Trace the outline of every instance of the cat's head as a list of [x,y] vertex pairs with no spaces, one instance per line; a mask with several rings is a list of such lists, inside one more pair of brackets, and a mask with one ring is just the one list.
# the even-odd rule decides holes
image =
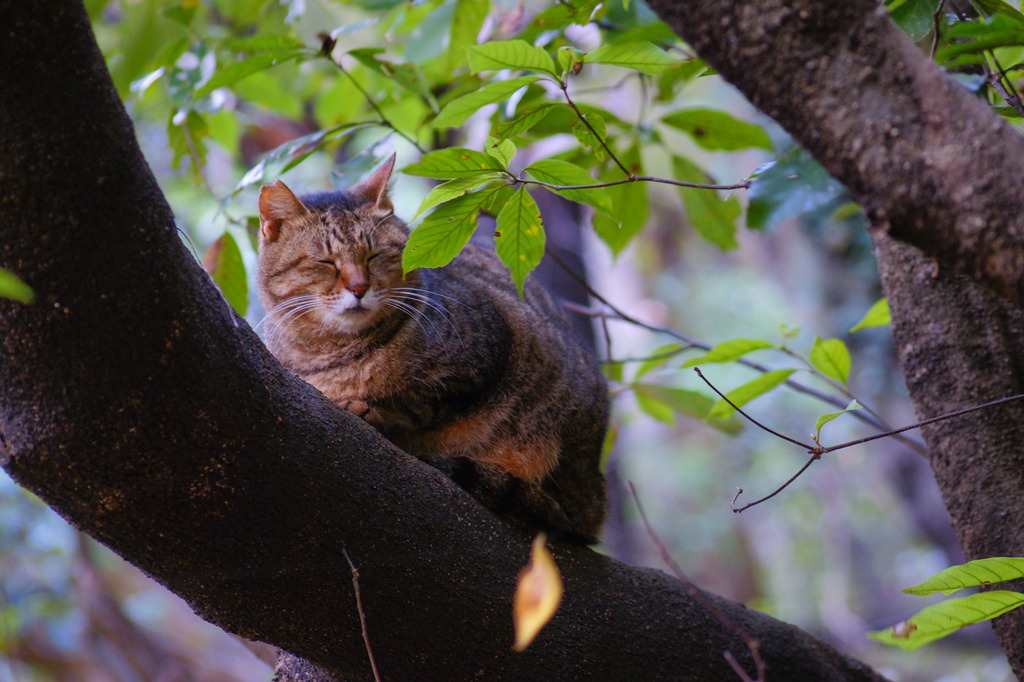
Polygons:
[[258,282],[261,299],[272,322],[306,334],[358,335],[395,313],[395,307],[387,304],[389,290],[403,283],[401,257],[410,230],[394,213],[388,194],[388,183],[396,160],[393,155],[365,181],[348,190],[306,195],[299,198],[280,180],[262,187],[259,200],[260,234]]

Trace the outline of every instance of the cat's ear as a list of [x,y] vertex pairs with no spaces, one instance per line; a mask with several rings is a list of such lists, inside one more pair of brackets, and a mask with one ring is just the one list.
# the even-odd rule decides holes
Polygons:
[[259,206],[261,237],[267,241],[275,241],[280,235],[280,228],[284,221],[304,216],[309,211],[287,186],[279,179],[271,184],[262,186],[260,191]]
[[368,179],[352,188],[351,193],[362,197],[376,207],[392,211],[392,205],[388,193],[388,186],[394,167],[396,159],[396,154],[392,154],[389,158],[374,171]]

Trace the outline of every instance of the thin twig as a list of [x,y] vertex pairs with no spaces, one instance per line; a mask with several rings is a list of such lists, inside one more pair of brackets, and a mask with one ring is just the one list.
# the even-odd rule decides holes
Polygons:
[[607,85],[596,86],[587,88],[577,88],[575,91],[577,95],[610,92],[620,88],[631,79],[638,77],[642,78],[644,74],[634,71],[627,74],[614,83]]
[[992,71],[987,79],[989,83],[997,92],[1019,115],[1024,116],[1024,104],[1019,96],[1015,93],[1010,92],[1004,85],[1001,79],[1005,72],[1001,72]]
[[[590,295],[610,309],[613,314],[568,302],[562,302],[566,308],[577,313],[594,317],[604,317],[608,319],[615,319],[659,333],[663,333],[684,342],[690,348],[708,351],[712,346],[669,327],[643,322],[626,314],[603,298],[583,281],[577,278],[578,282],[586,286]],[[847,402],[791,379],[787,379],[783,384],[793,390],[805,394],[842,409],[847,408]],[[851,416],[877,429],[889,430],[893,428],[871,412],[852,411]],[[922,443],[897,434],[895,438],[920,454],[926,456],[927,450]],[[759,372],[764,373],[771,371],[769,367],[746,358],[738,358],[735,362]],[[548,253],[558,264],[558,256]]]
[[900,428],[831,446],[825,447],[820,445],[812,446],[789,437],[761,424],[744,412],[723,394],[695,366],[694,371],[709,387],[740,414],[756,426],[767,432],[791,443],[804,447],[811,456],[799,470],[784,483],[769,494],[742,507],[736,507],[736,502],[743,491],[742,487],[738,489],[730,504],[731,508],[737,514],[773,498],[794,482],[798,478],[817,460],[825,454],[879,439],[894,436],[903,432],[1023,398],[1024,394],[1019,394],[994,400],[978,405],[947,413]]
[[760,504],[776,496],[789,486],[807,470],[814,461],[820,459],[822,453],[813,449],[811,449],[811,456],[805,464],[792,476],[784,483],[769,494],[759,499],[738,508],[735,506],[737,500],[744,490],[738,487],[736,494],[729,505],[734,513],[740,513],[752,507]]
[[791,443],[802,447],[809,451],[814,451],[815,447],[780,433],[758,422],[736,405],[710,382],[704,376],[698,367],[693,367],[695,373],[717,394],[736,411],[756,426],[767,432]]
[[425,154],[426,150],[421,147],[417,140],[411,137],[401,130],[393,123],[387,117],[371,95],[365,89],[340,63],[328,54],[326,57],[343,73],[362,95],[373,110],[380,118],[382,124],[393,131],[414,146],[421,154]]
[[682,187],[713,190],[726,190],[745,189],[750,187],[752,180],[746,179],[738,183],[726,185],[687,182],[653,176],[639,176],[631,174],[627,179],[583,185],[558,185],[535,180],[527,180],[519,178],[511,178],[515,184],[531,184],[541,186],[553,191],[563,191],[597,189],[638,182],[650,182]]
[[342,552],[350,567],[351,571],[357,609],[361,627],[362,635],[373,675],[375,682],[382,682],[377,668],[369,638],[364,611],[362,607],[358,577],[358,571],[348,554],[346,549],[342,548]]
[[667,359],[673,357],[690,349],[688,346],[681,346],[675,349],[658,354],[642,357],[616,358],[611,358],[601,361],[604,364],[613,364],[613,365],[661,360]]
[[751,678],[742,668],[728,649],[723,654],[724,658],[740,679],[744,682],[764,682],[766,666],[759,653],[760,642],[726,616],[717,605],[706,596],[685,574],[654,530],[648,519],[632,481],[628,481],[628,486],[647,533],[657,548],[662,559],[669,567],[677,579],[683,584],[690,596],[700,603],[703,608],[720,623],[744,641],[751,653],[757,672],[757,678]]
[[856,445],[891,436],[910,430],[984,409],[1024,398],[1024,394],[1015,395],[994,400],[978,405],[943,414],[920,422],[884,433],[874,435],[821,449],[821,453],[825,454]]
[[946,0],[941,0],[933,14],[933,37],[932,44],[930,49],[929,58],[934,61],[941,35],[941,19],[944,14]]
[[567,103],[574,111],[581,122],[587,127],[590,132],[598,141],[609,156],[627,177],[631,181],[635,178],[634,174],[626,167],[610,148],[606,141],[595,129],[586,117],[577,106],[568,93],[568,82],[563,82],[559,84]]

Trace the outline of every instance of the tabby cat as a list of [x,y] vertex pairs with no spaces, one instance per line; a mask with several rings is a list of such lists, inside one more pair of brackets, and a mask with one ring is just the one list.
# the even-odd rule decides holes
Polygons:
[[489,508],[512,521],[586,542],[595,542],[605,513],[605,488],[599,465],[608,412],[607,388],[592,358],[578,342],[560,311],[538,283],[528,278],[521,300],[507,270],[492,250],[470,245],[445,268],[415,270],[402,277],[402,254],[410,229],[394,215],[387,189],[395,160],[393,155],[364,182],[348,190],[296,196],[279,180],[261,189],[258,289],[267,314],[267,345],[283,365],[347,410],[365,419],[396,445],[443,470]]

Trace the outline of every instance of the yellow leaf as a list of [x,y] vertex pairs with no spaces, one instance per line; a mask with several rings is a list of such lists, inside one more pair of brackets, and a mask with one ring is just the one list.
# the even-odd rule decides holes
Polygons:
[[561,576],[551,554],[545,547],[546,535],[540,532],[533,542],[531,553],[531,562],[519,573],[513,606],[513,617],[515,633],[514,649],[520,653],[527,648],[542,628],[548,623],[559,607],[562,598],[563,588]]

